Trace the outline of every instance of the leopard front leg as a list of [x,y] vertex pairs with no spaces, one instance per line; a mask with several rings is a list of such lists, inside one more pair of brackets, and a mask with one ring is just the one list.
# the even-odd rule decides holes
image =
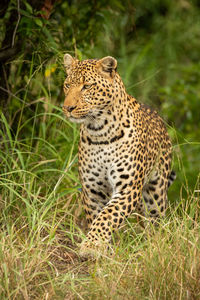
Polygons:
[[90,229],[90,227],[92,223],[103,208],[107,203],[109,201],[106,194],[99,190],[98,187],[87,188],[83,187],[81,195],[81,198],[83,205],[85,213],[88,226]]
[[114,231],[121,225],[125,218],[131,214],[135,209],[140,198],[142,189],[141,185],[136,183],[134,187],[127,184],[128,183],[123,183],[120,189],[118,187],[118,191],[115,192],[112,198],[93,221],[91,225],[88,233],[85,240],[82,242],[80,250],[80,255],[84,255],[83,256],[100,252],[101,253],[107,250],[112,233]]

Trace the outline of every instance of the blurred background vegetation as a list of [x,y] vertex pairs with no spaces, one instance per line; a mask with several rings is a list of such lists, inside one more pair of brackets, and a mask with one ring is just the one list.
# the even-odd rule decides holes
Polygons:
[[63,54],[68,52],[80,59],[91,58],[98,58],[108,55],[118,58],[118,70],[124,81],[128,92],[134,96],[140,101],[144,102],[157,109],[166,122],[174,144],[174,168],[177,174],[177,179],[170,192],[171,199],[177,203],[199,188],[200,142],[200,5],[198,0],[179,0],[175,1],[167,0],[106,0],[99,1],[71,0],[67,1],[55,0],[2,0],[0,6],[0,93],[1,127],[0,147],[1,155],[0,165],[2,182],[14,181],[19,183],[15,191],[23,189],[27,191],[27,185],[22,186],[25,180],[22,174],[30,172],[32,180],[26,179],[31,187],[31,191],[43,195],[47,192],[52,191],[62,172],[67,170],[67,174],[58,187],[59,195],[64,195],[75,190],[79,184],[77,177],[77,161],[78,127],[64,119],[61,110],[64,97],[62,87],[65,76],[62,60]]

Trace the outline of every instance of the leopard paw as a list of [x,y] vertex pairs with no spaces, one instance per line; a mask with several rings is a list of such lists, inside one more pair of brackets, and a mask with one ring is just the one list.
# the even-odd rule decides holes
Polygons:
[[88,257],[99,258],[102,256],[107,254],[108,248],[108,243],[106,243],[102,241],[95,241],[93,242],[89,240],[85,239],[80,245],[80,248],[79,253],[81,257]]

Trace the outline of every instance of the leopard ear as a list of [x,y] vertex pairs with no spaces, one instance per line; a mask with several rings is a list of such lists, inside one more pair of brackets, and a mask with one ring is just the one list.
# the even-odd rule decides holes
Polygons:
[[64,66],[66,69],[67,74],[70,70],[74,62],[74,58],[69,54],[65,54],[64,57]]
[[110,56],[106,56],[108,57],[105,57],[100,60],[99,61],[99,65],[101,69],[101,71],[106,73],[113,78],[115,74],[117,67],[117,60],[114,58]]

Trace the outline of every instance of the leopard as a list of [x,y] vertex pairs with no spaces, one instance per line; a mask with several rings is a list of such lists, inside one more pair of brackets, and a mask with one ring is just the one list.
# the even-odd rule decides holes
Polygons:
[[177,175],[171,168],[172,160],[172,144],[165,123],[156,111],[141,103],[126,92],[125,86],[117,70],[117,60],[111,56],[107,56],[100,59],[90,59],[80,60],[67,53],[64,57],[64,66],[67,75],[64,84],[64,90],[65,98],[63,106],[63,112],[70,122],[80,123],[80,137],[78,151],[78,167],[81,185],[81,198],[88,226],[88,232],[80,245],[79,252],[81,256],[93,255],[107,251],[115,231],[117,231],[131,214],[138,216],[139,223],[144,217],[149,222],[155,224],[165,216],[168,205],[167,191]]

